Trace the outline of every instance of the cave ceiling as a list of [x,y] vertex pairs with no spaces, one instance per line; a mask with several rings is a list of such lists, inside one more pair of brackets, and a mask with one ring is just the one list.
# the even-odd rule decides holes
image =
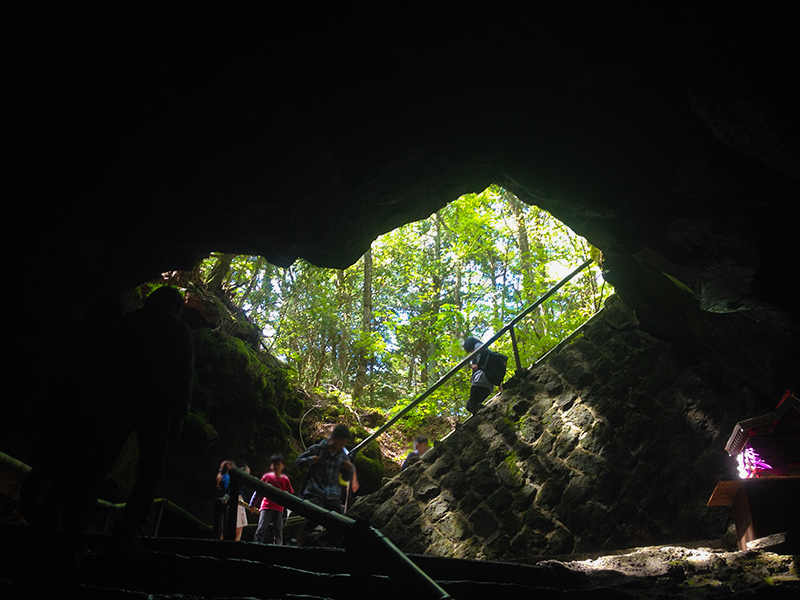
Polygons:
[[341,268],[355,262],[377,235],[426,216],[460,195],[498,182],[527,202],[545,208],[603,250],[608,278],[654,329],[711,356],[730,355],[731,337],[712,342],[720,319],[732,319],[737,349],[751,345],[751,322],[768,329],[766,357],[743,351],[725,359],[733,373],[747,362],[748,382],[769,396],[790,379],[797,348],[796,228],[800,172],[796,45],[791,15],[776,7],[738,12],[728,5],[710,4],[674,10],[609,8],[581,14],[474,8],[443,15],[373,13],[351,9],[273,9],[251,14],[223,14],[213,9],[168,15],[141,11],[37,13],[17,14],[12,56],[12,170],[20,179],[6,217],[15,254],[46,266],[55,289],[74,289],[75,306],[103,288],[123,290],[167,270],[185,268],[211,251],[259,254],[282,266],[302,257],[318,265]]

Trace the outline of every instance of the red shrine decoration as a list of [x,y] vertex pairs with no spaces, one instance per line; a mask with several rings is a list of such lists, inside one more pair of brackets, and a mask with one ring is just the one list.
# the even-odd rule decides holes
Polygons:
[[734,516],[740,550],[748,550],[748,542],[774,534],[784,534],[786,548],[796,548],[800,543],[800,510],[797,505],[800,498],[800,400],[788,389],[775,409],[767,414],[737,423],[725,447],[726,451],[738,461],[739,480],[719,482],[708,502],[707,506],[730,506]]

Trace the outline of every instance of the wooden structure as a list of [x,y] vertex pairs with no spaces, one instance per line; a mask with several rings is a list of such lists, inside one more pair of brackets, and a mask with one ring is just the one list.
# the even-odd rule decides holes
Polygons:
[[797,506],[800,495],[800,400],[788,390],[773,412],[737,423],[726,445],[727,452],[738,459],[741,480],[719,482],[706,505],[711,506],[729,506],[732,510],[736,527],[739,550],[748,550],[748,542],[773,534],[786,533],[786,546],[795,549],[800,545],[800,513]]

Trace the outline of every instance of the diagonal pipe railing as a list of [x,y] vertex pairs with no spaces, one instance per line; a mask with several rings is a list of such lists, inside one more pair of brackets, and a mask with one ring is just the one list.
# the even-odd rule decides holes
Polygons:
[[415,407],[429,396],[467,364],[471,361],[473,357],[496,341],[507,332],[511,332],[517,369],[521,368],[513,327],[519,322],[551,297],[562,287],[578,274],[595,261],[592,259],[588,259],[565,277],[546,293],[502,328],[485,343],[467,356],[424,392],[416,398],[382,426],[354,447],[350,453],[355,453],[377,438],[407,414]]
[[[268,484],[238,468],[233,468],[228,471],[232,479],[243,485],[258,492],[279,504],[309,519],[319,523],[331,531],[344,537],[344,548],[350,553],[355,554],[353,562],[354,575],[364,576],[364,585],[369,587],[369,581],[372,575],[369,565],[379,562],[386,567],[392,579],[409,590],[409,596],[442,600],[453,598],[406,555],[386,536],[363,520],[357,520],[319,506]],[[229,522],[236,523],[236,503],[231,502],[232,509],[228,516]],[[358,592],[369,598],[369,592],[361,587]]]
[[[362,576],[366,589],[372,574],[368,566],[379,561],[386,566],[391,578],[401,585],[411,588],[414,597],[435,600],[451,600],[451,596],[407,556],[386,536],[363,520],[357,520],[312,504],[309,500],[300,498],[266,483],[238,468],[228,471],[232,479],[257,491],[279,504],[307,518],[318,522],[328,529],[345,537],[345,550],[356,555],[353,575]],[[0,451],[0,466],[27,476],[32,470],[30,466]],[[238,502],[230,502],[228,520],[235,527],[238,506]],[[178,510],[202,525],[205,525],[169,501],[160,498],[162,506],[170,505],[170,510]],[[124,506],[98,500],[98,504],[109,506]]]

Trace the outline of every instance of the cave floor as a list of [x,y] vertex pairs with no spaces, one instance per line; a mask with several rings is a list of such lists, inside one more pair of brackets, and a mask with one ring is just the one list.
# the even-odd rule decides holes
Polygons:
[[[263,598],[284,597],[353,598],[361,597],[408,598],[414,592],[388,576],[384,562],[374,561],[369,594],[359,595],[365,580],[350,576],[354,560],[372,560],[335,548],[310,548],[267,546],[244,542],[226,542],[180,538],[141,538],[143,552],[125,556],[113,556],[106,550],[107,536],[93,535],[81,566],[69,579],[55,575],[59,570],[47,548],[47,536],[22,527],[4,527],[0,529],[0,595],[4,598],[55,597],[62,595],[79,598],[220,598],[243,597]],[[796,567],[798,557],[762,551],[732,552],[710,548],[689,548],[675,545],[638,548],[602,556],[543,560],[534,565],[446,558],[427,555],[410,555],[413,560],[455,598],[487,597],[520,598],[732,598],[800,598],[800,581]],[[263,581],[280,581],[281,592],[274,585],[265,587]]]

